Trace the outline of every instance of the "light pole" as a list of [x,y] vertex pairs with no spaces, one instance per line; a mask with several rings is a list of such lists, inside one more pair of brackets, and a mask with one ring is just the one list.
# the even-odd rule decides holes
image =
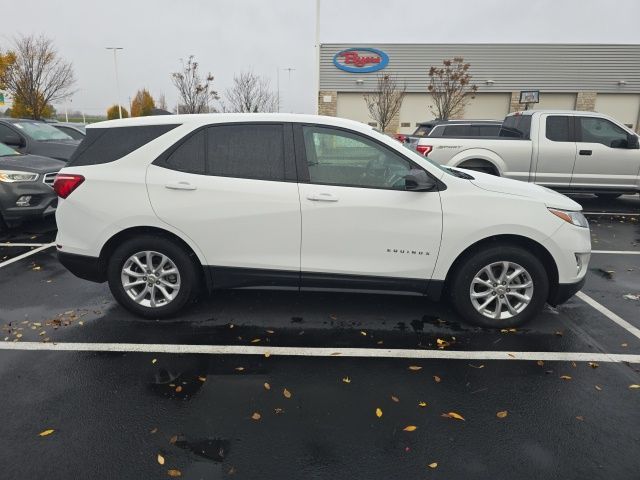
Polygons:
[[119,118],[122,119],[122,111],[120,99],[120,91],[118,75],[117,60],[117,56],[116,54],[118,50],[123,50],[123,47],[104,47],[108,50],[113,50],[114,66],[116,83],[117,93],[117,99],[119,115]]
[[316,75],[316,89],[315,96],[316,114],[319,114],[320,98],[319,100],[320,92],[320,28],[321,0],[316,0],[316,18],[315,33],[316,67],[315,71]]
[[289,73],[289,88],[290,86],[291,72],[296,70],[294,69],[296,68],[286,67],[277,67],[277,108],[278,114],[280,111],[280,72],[281,70],[290,72]]

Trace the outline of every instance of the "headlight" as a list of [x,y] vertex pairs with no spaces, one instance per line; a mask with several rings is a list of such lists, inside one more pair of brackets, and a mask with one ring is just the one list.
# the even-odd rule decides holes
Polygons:
[[582,213],[578,211],[570,211],[547,208],[550,212],[563,220],[573,225],[585,228],[589,227],[588,221]]
[[19,182],[35,181],[38,177],[37,173],[26,172],[20,171],[0,170],[0,182],[4,182],[8,183]]

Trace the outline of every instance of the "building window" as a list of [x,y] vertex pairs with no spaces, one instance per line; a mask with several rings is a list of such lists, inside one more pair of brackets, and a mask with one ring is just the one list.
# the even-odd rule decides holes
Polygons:
[[368,122],[368,125],[375,128],[377,127],[377,123],[375,122]]
[[402,128],[405,128],[410,127],[410,122],[402,122],[401,125]]

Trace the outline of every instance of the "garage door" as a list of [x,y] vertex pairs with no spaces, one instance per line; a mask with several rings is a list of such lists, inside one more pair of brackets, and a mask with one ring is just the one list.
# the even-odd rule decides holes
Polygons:
[[501,120],[509,113],[510,93],[478,93],[466,106],[462,118],[467,119],[492,119]]
[[623,123],[635,130],[638,128],[637,122],[640,111],[640,95],[636,94],[598,94],[596,98],[595,109],[598,112],[610,116]]
[[550,93],[540,92],[540,102],[532,106],[532,109],[541,110],[539,109],[556,110],[574,110],[576,105],[576,94],[570,93]]
[[400,112],[400,125],[399,132],[409,134],[414,132],[418,123],[428,121],[435,118],[430,109],[432,102],[431,95],[424,93],[406,93]]
[[[343,118],[354,120],[367,124],[373,122],[369,116],[368,110],[365,102],[363,93],[338,93],[337,100],[337,116]],[[372,126],[377,127],[377,124],[372,123]]]

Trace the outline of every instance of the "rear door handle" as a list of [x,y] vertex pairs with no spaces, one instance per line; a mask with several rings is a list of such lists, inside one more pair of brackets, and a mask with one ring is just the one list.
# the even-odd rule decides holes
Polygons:
[[580,150],[579,153],[579,155],[588,156],[592,155],[592,150]]
[[175,182],[171,183],[165,184],[165,188],[173,190],[195,190],[198,188],[197,187],[187,182]]
[[333,202],[337,202],[339,199],[338,197],[330,193],[318,193],[314,194],[309,194],[307,197],[308,200],[315,201]]

